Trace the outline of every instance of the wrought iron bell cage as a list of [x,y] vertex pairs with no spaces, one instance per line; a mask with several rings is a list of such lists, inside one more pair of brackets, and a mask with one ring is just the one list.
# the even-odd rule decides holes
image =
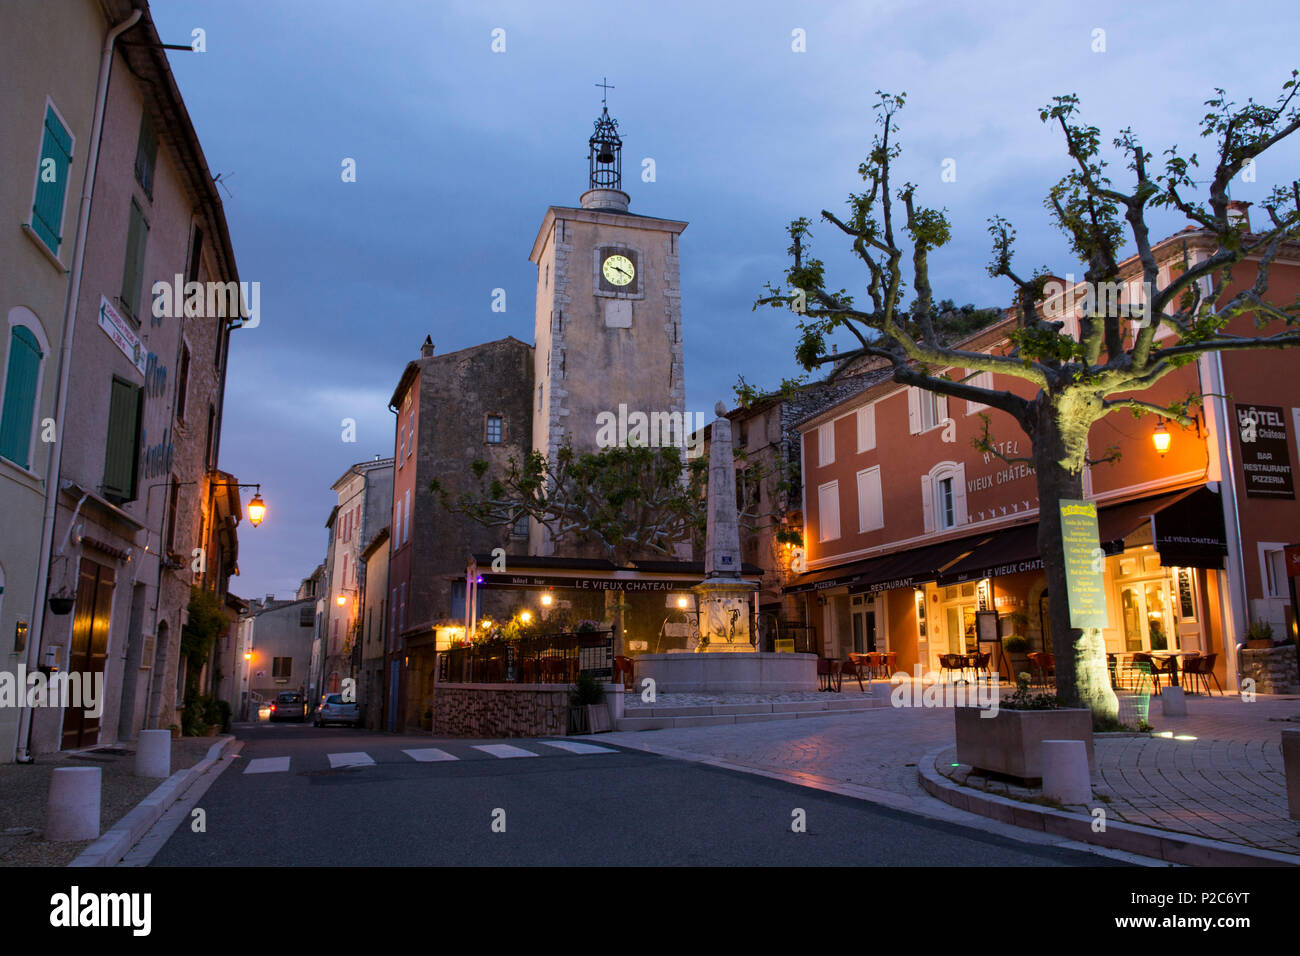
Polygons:
[[621,189],[621,151],[622,143],[617,130],[617,121],[611,118],[606,107],[594,124],[594,131],[589,141],[589,177],[590,189]]

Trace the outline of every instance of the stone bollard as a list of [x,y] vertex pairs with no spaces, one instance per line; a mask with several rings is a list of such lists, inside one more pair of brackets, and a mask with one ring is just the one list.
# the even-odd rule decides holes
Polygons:
[[1082,740],[1043,740],[1042,748],[1043,795],[1069,805],[1088,803],[1092,797],[1086,742]]
[[612,683],[604,685],[605,692],[611,718],[617,727],[617,721],[623,719],[625,715],[625,689],[622,683]]
[[138,738],[135,765],[135,775],[140,777],[161,778],[165,779],[171,775],[171,732],[167,730],[141,730]]
[[1283,729],[1281,745],[1286,783],[1290,819],[1300,820],[1300,729]]
[[1187,717],[1187,708],[1184,690],[1181,686],[1170,686],[1163,689],[1160,696],[1163,716],[1167,718]]
[[67,767],[54,769],[50,782],[44,835],[46,840],[55,842],[93,840],[99,837],[102,781],[101,767]]

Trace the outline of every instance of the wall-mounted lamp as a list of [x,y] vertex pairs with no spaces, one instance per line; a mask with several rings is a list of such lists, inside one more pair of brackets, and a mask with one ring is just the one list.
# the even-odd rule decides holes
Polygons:
[[1155,448],[1162,458],[1168,451],[1171,444],[1171,436],[1165,424],[1165,420],[1162,417],[1154,430],[1152,437]]

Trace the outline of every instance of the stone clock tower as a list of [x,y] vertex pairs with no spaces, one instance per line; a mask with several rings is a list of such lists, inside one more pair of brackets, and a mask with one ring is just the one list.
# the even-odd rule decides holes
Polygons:
[[[533,448],[551,458],[566,440],[579,452],[599,451],[597,415],[606,411],[618,416],[622,404],[628,413],[675,413],[676,422],[684,420],[685,402],[679,264],[680,235],[688,223],[629,213],[630,196],[621,189],[621,138],[605,106],[589,141],[589,188],[580,196],[579,207],[551,206],[547,210],[529,257],[538,268],[535,328],[533,419]],[[534,527],[531,552],[548,555],[553,550]]]

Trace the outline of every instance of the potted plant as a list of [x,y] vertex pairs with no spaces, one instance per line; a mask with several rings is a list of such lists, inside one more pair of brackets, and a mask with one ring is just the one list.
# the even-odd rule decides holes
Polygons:
[[604,701],[604,687],[588,674],[580,674],[570,694],[570,703],[568,714],[569,734],[609,732],[612,728],[607,705]]
[[1027,654],[1030,646],[1028,639],[1021,634],[1015,633],[1003,639],[1003,647],[1007,655],[1013,676],[1028,670]]
[[970,706],[954,708],[958,761],[986,774],[998,774],[1026,781],[1040,780],[1042,776],[1041,747],[1043,740],[1079,739],[1085,741],[1090,769],[1095,767],[1092,712],[1087,708],[1063,708],[1055,693],[1031,693],[1027,675],[1020,675],[1016,692],[993,708]]
[[1274,642],[1272,625],[1267,621],[1253,620],[1247,628],[1245,646],[1250,649],[1272,649]]

